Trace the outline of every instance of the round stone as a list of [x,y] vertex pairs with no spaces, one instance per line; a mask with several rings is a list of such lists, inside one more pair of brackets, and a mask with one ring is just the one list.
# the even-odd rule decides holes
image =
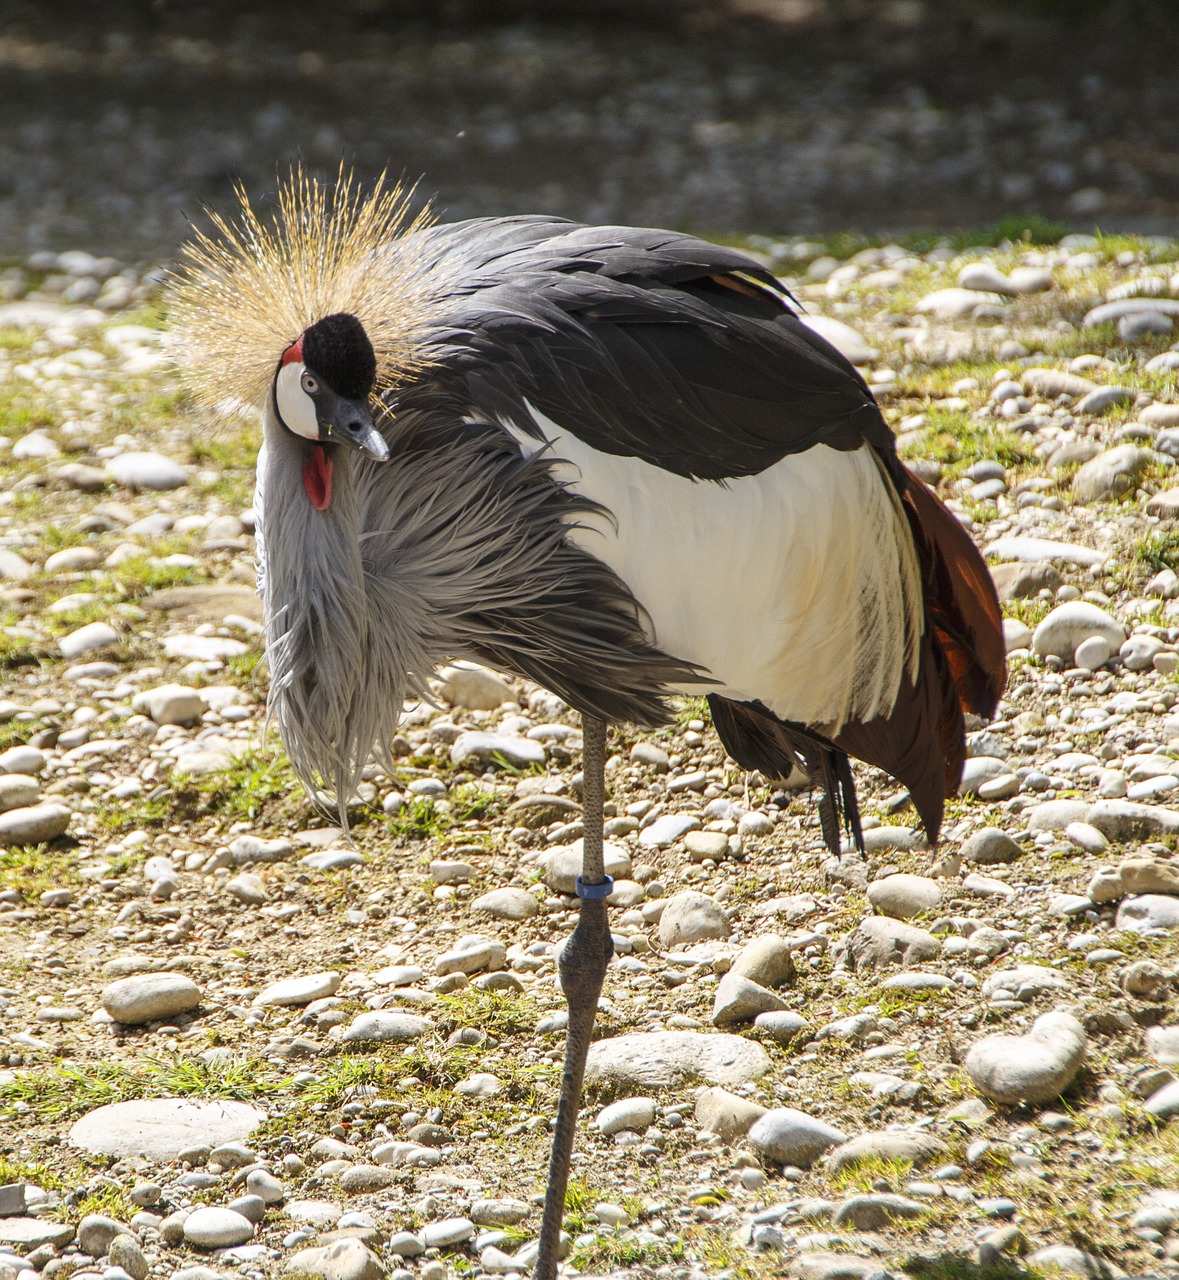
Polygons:
[[1036,628],[1033,634],[1033,649],[1041,657],[1055,656],[1068,663],[1072,662],[1078,645],[1093,637],[1103,638],[1110,646],[1111,652],[1120,648],[1125,638],[1125,633],[1120,623],[1098,606],[1083,600],[1072,600],[1054,608]]
[[184,1237],[187,1242],[198,1247],[209,1249],[231,1247],[243,1244],[254,1237],[254,1224],[241,1214],[228,1208],[212,1207],[201,1207],[189,1214],[184,1221]]
[[1083,1025],[1068,1013],[1052,1012],[1037,1018],[1029,1031],[1021,1036],[995,1035],[986,1037],[971,1047],[964,1060],[965,1070],[980,1093],[991,1100],[1010,1105],[1044,1103],[1056,1098],[1071,1082],[1079,1069],[1085,1053],[1087,1038]]
[[195,1101],[180,1099],[144,1099],[101,1106],[79,1119],[70,1130],[70,1142],[95,1155],[119,1158],[141,1156],[159,1163],[168,1163],[200,1147],[207,1149],[229,1141],[244,1139],[266,1119],[265,1111],[235,1100]]
[[279,981],[268,985],[253,1000],[254,1007],[303,1006],[315,1000],[334,995],[340,984],[343,975],[335,971],[326,971]]
[[600,1131],[607,1137],[626,1130],[641,1132],[654,1123],[656,1107],[654,1099],[639,1097],[620,1100],[607,1106],[599,1113],[595,1122]]
[[870,883],[867,888],[867,895],[870,902],[880,913],[898,919],[908,919],[916,915],[935,909],[942,901],[942,889],[938,882],[932,878],[910,874],[900,873],[883,877]]
[[72,815],[70,810],[59,804],[49,802],[31,806],[14,808],[0,814],[0,846],[12,847],[46,843],[64,834],[68,828]]
[[185,975],[164,972],[136,974],[109,984],[100,996],[103,1009],[117,1022],[134,1025],[167,1018],[198,1008],[201,998],[201,992],[194,982]]
[[755,1152],[768,1162],[809,1168],[824,1151],[846,1141],[846,1135],[819,1119],[793,1108],[777,1108],[769,1111],[752,1125],[748,1133],[748,1141]]
[[160,491],[176,489],[188,484],[188,475],[182,467],[170,458],[155,452],[126,452],[107,462],[107,471],[116,483],[138,490],[142,489]]

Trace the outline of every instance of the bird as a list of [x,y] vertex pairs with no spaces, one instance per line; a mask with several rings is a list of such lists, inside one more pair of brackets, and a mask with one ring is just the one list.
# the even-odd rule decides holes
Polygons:
[[170,348],[197,404],[225,416],[251,405],[263,414],[255,498],[258,572],[270,683],[268,705],[297,775],[313,794],[333,793],[342,811],[372,757],[392,768],[392,743],[407,698],[429,696],[428,679],[443,661],[470,659],[548,688],[582,715],[584,853],[578,922],[558,958],[569,1021],[535,1275],[553,1280],[586,1061],[611,947],[603,858],[603,812],[608,724],[667,724],[678,694],[705,697],[720,741],[738,765],[774,780],[801,770],[818,789],[821,833],[831,851],[864,846],[849,756],[882,769],[903,783],[933,844],[965,763],[965,715],[993,716],[1006,678],[1000,609],[988,570],[963,525],[899,459],[894,437],[861,374],[810,326],[787,288],[755,258],[684,233],[521,215],[438,222],[383,176],[367,189],[343,167],[332,183],[294,168],[261,212],[239,187],[240,207],[189,239],[171,283]]

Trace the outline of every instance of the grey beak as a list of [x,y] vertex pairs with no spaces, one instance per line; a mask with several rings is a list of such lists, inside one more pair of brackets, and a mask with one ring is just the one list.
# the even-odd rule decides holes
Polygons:
[[330,415],[326,421],[321,420],[321,430],[324,439],[349,445],[367,454],[377,461],[386,461],[390,454],[389,446],[374,424],[367,407],[359,401],[340,398],[331,407]]

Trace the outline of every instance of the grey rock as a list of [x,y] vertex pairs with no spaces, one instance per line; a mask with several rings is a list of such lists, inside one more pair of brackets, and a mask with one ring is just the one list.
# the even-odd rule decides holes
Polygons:
[[135,1280],[145,1280],[150,1270],[150,1264],[136,1237],[124,1231],[116,1235],[110,1243],[108,1250],[108,1260],[111,1267],[120,1267]]
[[515,701],[515,694],[505,680],[487,669],[472,663],[459,662],[438,672],[442,697],[453,706],[474,710],[495,710],[505,703]]
[[334,995],[340,985],[343,976],[337,971],[325,971],[275,982],[266,986],[252,1001],[253,1007],[297,1007],[306,1005],[315,1000]]
[[[548,887],[560,893],[571,894],[575,892],[575,883],[583,868],[583,841],[579,839],[570,845],[554,847],[546,852],[539,860]],[[624,847],[610,841],[604,841],[603,852],[605,873],[616,879],[627,878],[631,873],[631,857]]]
[[655,1122],[656,1104],[653,1099],[644,1097],[632,1097],[622,1099],[608,1105],[600,1111],[595,1121],[596,1126],[603,1135],[608,1136],[627,1130],[642,1132]]
[[420,1230],[419,1235],[427,1249],[448,1247],[468,1241],[475,1233],[475,1224],[467,1217],[454,1217],[428,1224]]
[[720,831],[690,830],[683,836],[685,848],[693,862],[701,862],[707,859],[719,862],[729,855],[729,837]]
[[1073,477],[1072,492],[1079,501],[1092,502],[1118,497],[1132,489],[1148,466],[1152,455],[1148,451],[1129,444],[1123,444],[1103,452],[1082,465]]
[[961,796],[971,796],[978,795],[981,787],[986,783],[1011,776],[1011,768],[1005,760],[984,756],[973,756],[966,760],[957,792]]
[[668,753],[653,743],[644,741],[633,744],[629,757],[637,763],[651,767],[660,772],[667,772],[670,767],[670,759]]
[[726,1142],[730,1142],[747,1134],[752,1125],[767,1113],[767,1108],[750,1100],[731,1093],[719,1087],[712,1087],[701,1090],[696,1099],[695,1120],[700,1127],[717,1134]]
[[523,889],[507,887],[486,893],[473,900],[470,905],[470,910],[497,919],[519,922],[530,918],[538,913],[540,909],[536,896]]
[[689,832],[700,828],[701,824],[699,819],[693,815],[682,813],[669,813],[661,816],[639,832],[639,843],[650,848],[669,848]]
[[245,1138],[266,1119],[265,1112],[248,1104],[231,1100],[201,1102],[179,1099],[143,1099],[100,1107],[79,1119],[69,1131],[70,1142],[95,1155],[116,1157],[141,1156],[160,1163],[172,1162],[183,1152],[201,1145],[208,1147]]
[[936,908],[942,900],[942,889],[937,881],[928,877],[901,873],[897,873],[870,882],[867,889],[868,900],[876,910],[884,915],[904,920]]
[[876,359],[878,352],[876,348],[872,347],[856,329],[837,319],[813,313],[799,314],[801,322],[817,333],[843,354],[851,363],[862,366]]
[[534,740],[510,735],[465,730],[452,745],[450,754],[452,764],[458,766],[473,760],[485,764],[494,764],[501,759],[513,767],[520,768],[544,764],[546,756],[543,744]]
[[948,1147],[933,1135],[918,1130],[906,1131],[888,1130],[860,1135],[843,1143],[829,1154],[827,1161],[829,1173],[837,1173],[867,1160],[902,1161],[907,1162],[918,1168],[948,1155]]
[[1125,316],[1147,312],[1163,315],[1179,315],[1179,301],[1158,297],[1134,297],[1100,304],[1089,311],[1085,316],[1082,322],[1083,327],[1087,328],[1118,321]]
[[1066,799],[1043,802],[1023,812],[1030,830],[1051,832],[1062,831],[1071,823],[1088,819],[1092,807],[1087,802]]
[[1040,657],[1055,656],[1070,664],[1077,647],[1082,641],[1094,636],[1100,636],[1108,641],[1112,649],[1120,647],[1125,638],[1125,631],[1119,623],[1101,608],[1084,600],[1073,600],[1055,607],[1036,628],[1033,637],[1033,649]]
[[37,800],[40,792],[40,785],[34,777],[24,774],[10,773],[0,775],[0,813],[33,806]]
[[265,884],[260,877],[251,873],[242,873],[226,882],[226,891],[245,906],[263,906],[267,901],[267,892]]
[[982,995],[988,998],[999,992],[1006,992],[1021,1000],[1028,1001],[1043,993],[1069,990],[1067,981],[1058,970],[1042,965],[1024,964],[1012,969],[993,972],[982,983]]
[[805,1018],[791,1010],[783,1012],[770,1012],[759,1014],[754,1020],[754,1027],[766,1033],[779,1044],[788,1045],[808,1030],[809,1025]]
[[184,1237],[187,1242],[197,1247],[210,1249],[232,1247],[253,1239],[255,1225],[242,1215],[228,1208],[205,1206],[196,1209],[184,1219]]
[[829,1148],[846,1141],[846,1135],[819,1119],[793,1108],[776,1108],[767,1112],[749,1128],[747,1137],[751,1148],[764,1160],[770,1163],[808,1168]]
[[1107,557],[1104,553],[1075,544],[1062,543],[1049,539],[1020,535],[1000,537],[986,547],[986,555],[1004,561],[1013,560],[1058,562],[1089,566],[1101,564]]
[[1059,370],[1047,368],[1032,368],[1023,372],[1020,379],[1028,389],[1048,398],[1054,399],[1061,394],[1066,394],[1075,398],[1081,397],[1097,389],[1097,384],[1086,378]]
[[1040,1271],[1057,1271],[1081,1277],[1085,1280],[1122,1280],[1126,1275],[1125,1271],[1109,1260],[1071,1245],[1057,1244],[1036,1250],[1025,1259],[1028,1264]]
[[869,969],[884,965],[895,964],[909,966],[940,955],[941,944],[933,935],[914,926],[886,917],[870,917],[862,921],[846,938],[848,952],[856,969]]
[[120,633],[107,623],[95,622],[81,627],[60,639],[59,644],[60,651],[66,658],[73,659],[83,654],[100,650],[118,642]]
[[717,986],[712,1016],[713,1025],[730,1025],[754,1020],[761,1013],[786,1011],[786,1004],[776,993],[741,975],[731,971],[723,976]]
[[899,1195],[888,1193],[854,1195],[837,1207],[832,1224],[837,1227],[850,1227],[862,1231],[875,1231],[884,1229],[895,1220],[910,1220],[923,1216],[927,1210],[927,1206]]
[[818,1250],[799,1253],[789,1264],[789,1273],[799,1280],[867,1280],[868,1276],[878,1275],[882,1272],[879,1259],[858,1256],[851,1253],[830,1253]]
[[340,1038],[343,1044],[362,1046],[386,1043],[405,1043],[417,1039],[433,1030],[434,1023],[427,1018],[391,1009],[384,1009],[358,1015],[342,1034]]
[[1069,1014],[1054,1012],[1038,1017],[1028,1032],[1021,1036],[992,1035],[971,1046],[964,1059],[965,1070],[979,1092],[990,1100],[1011,1105],[1019,1103],[1037,1104],[1054,1100],[1072,1082],[1084,1058],[1087,1040],[1083,1025]]
[[717,902],[703,894],[689,890],[674,894],[667,902],[659,919],[659,937],[661,945],[666,948],[687,945],[703,940],[725,938],[731,933],[731,926],[727,915]]
[[58,1249],[66,1245],[74,1238],[74,1226],[68,1222],[64,1224],[48,1219],[29,1217],[0,1218],[0,1245],[7,1245],[21,1251],[32,1251],[47,1245]]
[[734,959],[730,972],[766,987],[775,988],[792,981],[794,977],[794,966],[790,946],[785,939],[775,934],[764,934],[746,944]]
[[77,1240],[80,1250],[94,1257],[100,1257],[106,1254],[113,1240],[118,1236],[127,1232],[128,1228],[123,1224],[105,1215],[89,1214],[82,1218],[77,1227]]
[[325,1280],[382,1280],[386,1273],[385,1268],[377,1255],[360,1239],[341,1239],[325,1245],[299,1250],[288,1259],[284,1269],[289,1274],[321,1278]]
[[126,452],[106,462],[107,472],[116,483],[138,490],[164,491],[180,488],[188,483],[188,473],[169,457],[153,452]]
[[1166,808],[1118,799],[1104,799],[1096,802],[1089,810],[1084,820],[1108,839],[1115,842],[1150,839],[1179,833],[1179,812]]
[[72,817],[71,811],[58,803],[47,802],[30,806],[13,808],[0,814],[0,846],[15,847],[47,843],[66,833]]
[[1024,850],[1005,832],[998,828],[984,828],[971,835],[964,843],[961,849],[962,858],[980,865],[995,865],[1008,864],[1023,856]]
[[477,1200],[472,1203],[469,1217],[475,1225],[484,1227],[503,1226],[513,1226],[525,1220],[532,1213],[532,1207],[523,1201],[505,1198]]
[[610,1038],[591,1044],[586,1072],[586,1083],[592,1087],[608,1087],[616,1090],[665,1088],[700,1081],[732,1088],[759,1078],[769,1068],[769,1058],[761,1046],[736,1035],[688,1032],[640,1032]]
[[1155,930],[1170,931],[1179,926],[1179,898],[1157,894],[1146,894],[1126,898],[1119,904],[1114,927],[1122,930],[1143,933]]
[[202,993],[191,979],[181,974],[164,972],[136,974],[109,984],[101,993],[101,1002],[104,1009],[116,1022],[133,1025],[165,1019],[198,1008]]
[[1114,385],[1100,386],[1076,402],[1074,409],[1077,414],[1103,415],[1113,408],[1132,402],[1136,393],[1128,388]]
[[347,1195],[363,1194],[380,1190],[395,1183],[399,1178],[395,1170],[387,1166],[371,1164],[356,1164],[342,1172],[340,1176],[340,1187],[342,1192]]
[[1147,1027],[1145,1035],[1147,1049],[1154,1061],[1167,1065],[1179,1064],[1179,1026],[1169,1025]]
[[184,725],[198,721],[208,708],[208,702],[199,690],[177,684],[168,684],[145,690],[135,695],[132,700],[132,708],[136,713],[146,715],[159,725],[169,724]]
[[1050,563],[1040,561],[1015,562],[990,565],[990,572],[1001,600],[1012,600],[1034,597],[1042,590],[1056,591],[1063,583],[1063,577]]

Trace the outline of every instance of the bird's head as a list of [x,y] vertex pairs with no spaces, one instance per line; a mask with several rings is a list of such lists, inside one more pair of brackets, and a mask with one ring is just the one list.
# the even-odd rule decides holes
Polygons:
[[368,405],[375,384],[377,364],[373,346],[362,324],[352,315],[342,312],[326,316],[309,327],[282,353],[272,382],[274,405],[279,422],[288,432],[314,443],[303,474],[304,487],[313,506],[323,512],[331,504],[333,454],[336,445],[345,445],[381,462],[389,457],[389,446],[375,426]]

